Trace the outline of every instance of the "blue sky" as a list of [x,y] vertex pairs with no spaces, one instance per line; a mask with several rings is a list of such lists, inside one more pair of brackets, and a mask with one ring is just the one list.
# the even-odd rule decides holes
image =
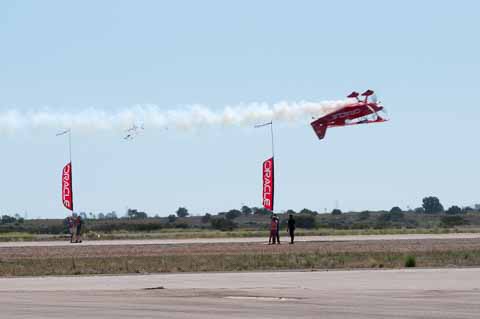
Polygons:
[[[284,1],[177,1],[168,3],[157,1],[2,1],[0,5],[0,111],[48,109],[70,112],[93,108],[111,111],[139,104],[154,104],[166,109],[178,109],[193,104],[204,104],[215,110],[240,103],[340,99],[353,90],[375,89],[388,110],[391,121],[385,124],[329,130],[324,141],[317,140],[308,122],[276,123],[276,207],[279,211],[306,207],[320,211],[331,210],[337,200],[342,210],[388,209],[395,205],[417,207],[425,195],[437,195],[445,206],[478,204],[480,115],[477,97],[480,71],[478,34],[480,5],[474,1],[406,1],[395,3],[380,1]],[[78,211],[117,211],[120,215],[129,207],[145,210],[150,214],[169,215],[179,206],[186,206],[194,215],[225,210],[243,205],[261,206],[261,163],[269,154],[269,131],[243,127],[210,127],[187,132],[153,129],[146,131],[131,143],[124,143],[121,131],[73,135],[73,158],[75,203]],[[12,214],[28,212],[29,217],[62,217],[67,213],[60,201],[60,171],[67,159],[65,139],[55,137],[56,130],[35,129],[0,135],[1,160],[0,211]]]

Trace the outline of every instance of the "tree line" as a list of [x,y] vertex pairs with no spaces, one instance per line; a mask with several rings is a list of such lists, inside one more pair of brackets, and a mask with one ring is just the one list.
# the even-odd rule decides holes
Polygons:
[[[213,213],[206,213],[200,216],[192,216],[187,208],[183,206],[179,207],[175,212],[165,217],[150,217],[146,212],[135,209],[128,209],[123,216],[119,217],[115,211],[97,214],[80,212],[80,216],[89,222],[88,224],[93,227],[96,221],[107,221],[94,227],[101,227],[104,231],[115,230],[120,224],[123,228],[146,231],[164,228],[190,228],[194,227],[209,228],[221,230],[232,230],[239,227],[258,227],[259,223],[265,225],[267,218],[254,218],[254,216],[269,216],[272,212],[263,208],[243,205],[240,209],[234,209]],[[441,219],[442,225],[451,226],[466,224],[466,220],[461,217],[464,213],[480,211],[480,204],[473,207],[462,207],[454,205],[445,210],[438,197],[431,196],[423,198],[421,207],[403,210],[396,205],[389,210],[376,212],[370,211],[356,212],[348,212],[357,217],[339,218],[345,214],[339,208],[334,209],[328,214],[320,214],[316,211],[305,208],[297,211],[290,209],[279,213],[283,223],[289,215],[295,215],[298,227],[305,228],[325,227],[332,228],[409,227],[413,228],[418,226],[417,220],[410,218],[406,218],[404,213],[412,213],[419,216],[426,215],[449,215]],[[0,229],[20,229],[24,222],[23,218],[18,215],[10,216],[6,214],[0,214]],[[110,226],[109,220],[119,220]],[[129,220],[145,222],[132,224]],[[376,214],[374,219],[372,214]]]

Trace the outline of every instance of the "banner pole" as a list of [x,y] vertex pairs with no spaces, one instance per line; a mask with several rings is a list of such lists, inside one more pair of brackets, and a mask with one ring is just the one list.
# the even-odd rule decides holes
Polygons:
[[[275,180],[274,176],[275,168],[275,163],[274,159],[275,155],[274,140],[273,121],[272,119],[271,123],[270,128],[271,126],[271,137],[272,155],[272,169],[273,167],[272,173],[273,171],[272,178],[272,189],[275,189]],[[272,212],[274,212],[274,192],[272,192]]]
[[253,127],[258,128],[263,127],[268,125],[270,126],[271,136],[271,150],[272,154],[271,163],[272,161],[271,174],[272,174],[271,179],[272,184],[271,187],[272,191],[271,200],[272,203],[271,208],[272,214],[274,211],[274,197],[275,181],[274,174],[275,170],[274,165],[275,148],[274,141],[273,121],[273,119],[272,121],[262,124],[256,125]]
[[71,205],[71,207],[72,215],[74,211],[73,206],[73,194],[72,169],[72,155],[71,136],[71,128],[58,133],[57,132],[56,136],[62,136],[66,134],[68,134],[68,149],[69,155],[70,175],[70,188],[72,200]]
[[72,152],[71,139],[72,131],[70,127],[69,132],[69,156],[71,171],[71,178],[70,178],[72,197],[72,214],[74,213],[74,209],[73,194],[73,171],[72,156]]
[[70,164],[72,161],[72,154],[71,139],[71,128],[69,131],[69,154]]
[[272,152],[272,156],[273,158],[275,153],[274,148],[274,138],[273,125],[273,121],[272,121],[270,126],[271,128],[271,140]]

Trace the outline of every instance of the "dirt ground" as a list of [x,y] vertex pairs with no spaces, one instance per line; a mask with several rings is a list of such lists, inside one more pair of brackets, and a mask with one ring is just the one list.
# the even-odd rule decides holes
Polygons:
[[155,245],[114,245],[88,246],[78,245],[46,247],[0,247],[0,260],[23,259],[41,259],[54,258],[77,257],[93,258],[98,257],[141,257],[175,255],[220,255],[224,254],[233,255],[237,254],[306,253],[319,253],[323,254],[349,252],[393,252],[397,253],[458,251],[465,250],[480,250],[480,239],[423,239],[422,240],[368,241],[355,241],[301,242],[291,245],[285,243],[281,245],[268,245],[261,243],[214,243]]

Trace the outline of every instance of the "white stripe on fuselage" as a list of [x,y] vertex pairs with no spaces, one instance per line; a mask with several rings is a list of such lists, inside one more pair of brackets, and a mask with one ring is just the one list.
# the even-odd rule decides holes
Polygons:
[[357,115],[357,114],[361,113],[361,109],[360,108],[356,108],[355,110],[350,111],[346,111],[334,114],[331,115],[331,120],[335,120],[340,119],[347,118],[351,116]]

